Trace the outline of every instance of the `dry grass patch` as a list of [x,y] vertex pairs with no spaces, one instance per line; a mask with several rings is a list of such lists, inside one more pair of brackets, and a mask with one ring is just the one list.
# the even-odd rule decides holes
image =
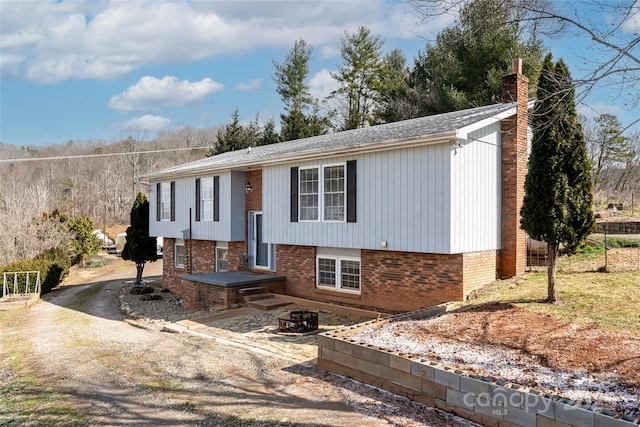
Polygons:
[[544,303],[547,293],[547,277],[546,272],[532,273],[518,278],[502,281],[497,281],[481,290],[464,305],[469,307],[478,306],[488,303],[510,303],[537,313],[548,314],[566,321],[583,324],[596,325],[615,332],[636,337],[640,336],[640,276],[637,272],[615,273],[586,272],[582,273],[557,273],[557,280],[559,303],[555,305]]

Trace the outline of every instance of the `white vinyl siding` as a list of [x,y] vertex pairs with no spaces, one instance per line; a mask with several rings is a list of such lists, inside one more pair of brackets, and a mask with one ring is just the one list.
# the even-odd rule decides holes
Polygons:
[[[449,143],[429,146],[394,150],[350,156],[327,158],[325,162],[312,161],[265,167],[263,171],[263,208],[265,223],[265,240],[274,243],[297,245],[374,249],[381,249],[381,241],[388,241],[388,250],[443,253],[449,253],[449,157],[451,149]],[[357,185],[356,204],[358,213],[356,222],[321,221],[311,222],[291,222],[289,198],[291,167],[296,165],[300,168],[340,164],[345,164],[350,160],[357,160]]]
[[[265,240],[277,244],[356,248],[380,250],[383,242],[387,242],[387,250],[446,254],[501,249],[501,154],[500,123],[495,123],[471,133],[468,140],[462,142],[462,148],[454,149],[449,143],[445,143],[349,156],[331,157],[321,162],[315,160],[265,167],[263,171],[263,203]],[[311,168],[342,164],[349,160],[357,160],[357,205],[358,217],[356,223],[322,221],[304,222],[290,222],[290,167]]]
[[208,178],[202,178],[200,182],[200,205],[201,221],[213,221],[214,199],[214,194],[213,177]]
[[161,193],[160,198],[161,221],[171,221],[171,182],[163,182],[160,186]]
[[501,222],[502,154],[500,136],[500,124],[496,123],[471,133],[468,140],[462,143],[462,147],[451,153],[451,225],[451,253],[458,253],[500,249],[501,245]]
[[[245,206],[246,196],[244,188],[246,182],[244,172],[216,172],[215,176],[219,176],[219,221],[195,221],[196,201],[195,181],[198,177],[190,177],[175,179],[175,221],[150,221],[150,235],[171,238],[183,238],[190,235],[195,240],[230,241],[244,241],[246,225]],[[150,206],[154,206],[157,197],[156,192],[156,183],[152,183],[150,195]],[[211,178],[211,173],[201,176],[201,182],[206,178]],[[189,235],[189,228],[190,222],[192,229]]]

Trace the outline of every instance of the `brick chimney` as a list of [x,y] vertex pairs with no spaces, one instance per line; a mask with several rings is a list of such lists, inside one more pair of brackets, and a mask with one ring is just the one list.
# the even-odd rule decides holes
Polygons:
[[523,273],[526,268],[526,235],[520,226],[520,212],[524,197],[524,183],[527,172],[528,150],[528,78],[522,74],[522,61],[519,57],[513,61],[513,74],[507,75],[503,79],[502,102],[507,103],[516,102],[516,114],[502,121],[502,249],[500,254],[499,271],[499,277],[510,277]]

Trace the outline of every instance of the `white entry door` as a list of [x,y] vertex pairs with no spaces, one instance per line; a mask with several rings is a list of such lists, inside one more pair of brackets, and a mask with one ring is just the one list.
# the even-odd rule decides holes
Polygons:
[[249,268],[269,268],[270,264],[270,244],[263,242],[263,214],[259,211],[251,211],[249,214],[249,245]]

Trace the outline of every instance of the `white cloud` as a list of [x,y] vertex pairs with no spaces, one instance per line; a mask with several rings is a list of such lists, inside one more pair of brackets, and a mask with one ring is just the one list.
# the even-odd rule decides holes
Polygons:
[[155,110],[161,107],[170,106],[182,106],[202,102],[208,95],[223,89],[223,85],[214,81],[210,78],[206,78],[198,82],[191,82],[172,76],[166,76],[160,79],[150,76],[144,76],[136,84],[131,86],[124,92],[111,98],[108,104],[111,109],[118,111],[132,111]]
[[167,128],[171,123],[170,119],[164,117],[151,115],[144,115],[139,117],[133,118],[125,122],[119,122],[112,125],[113,128],[118,130],[135,129],[150,131],[158,131]]
[[239,90],[244,91],[252,91],[260,88],[261,87],[262,79],[258,78],[259,79],[251,79],[246,82],[247,83],[243,82],[236,84],[236,88]]
[[0,54],[0,74],[14,74],[18,72],[20,65],[25,59],[25,57],[21,55]]
[[330,71],[326,69],[322,69],[322,70],[316,73],[309,81],[309,86],[311,95],[315,99],[322,100],[332,93],[331,92],[339,88],[339,83],[331,76]]
[[[264,1],[221,2],[177,0],[168,2],[135,1],[109,2],[82,1],[68,2],[3,2],[0,17],[0,44],[4,56],[21,59],[8,70],[35,82],[52,83],[72,79],[107,79],[120,77],[142,66],[157,63],[188,63],[224,55],[241,55],[269,48],[290,48],[295,40],[303,38],[325,54],[333,53],[345,31],[353,31],[363,24],[385,37],[414,37],[411,28],[414,15],[408,12],[406,4],[396,4],[385,0],[300,2]],[[333,51],[327,50],[325,46],[335,46]]]

